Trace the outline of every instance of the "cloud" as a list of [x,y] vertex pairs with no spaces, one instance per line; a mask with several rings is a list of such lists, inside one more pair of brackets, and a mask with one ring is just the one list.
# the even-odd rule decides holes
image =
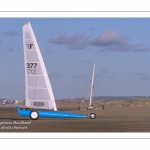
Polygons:
[[89,30],[91,31],[95,31],[97,29],[90,27]]
[[67,34],[62,34],[60,35],[56,38],[49,38],[51,39],[47,42],[56,44],[60,45],[58,44],[62,45],[65,45],[69,47],[69,49],[74,49],[78,50],[83,49],[88,45],[88,37],[84,37],[86,36],[83,34],[81,35],[77,33],[69,37]]
[[150,48],[144,47],[142,45],[138,44],[138,45],[133,46],[133,51],[140,52],[149,52],[150,50]]
[[17,35],[17,31],[10,31],[6,32],[0,33],[5,35],[8,36],[12,36]]
[[62,74],[51,71],[49,72],[48,73],[49,77],[62,77]]
[[71,77],[76,78],[85,78],[87,76],[85,75],[74,75]]
[[108,69],[104,67],[102,67],[101,69],[100,67],[101,73],[107,73],[108,71]]
[[102,33],[97,37],[91,41],[91,45],[99,47],[101,52],[106,51],[129,51],[130,47],[130,46],[127,41],[126,38],[115,31],[111,30],[108,30]]
[[140,78],[143,80],[150,80],[150,76],[148,75],[146,75]]
[[135,73],[132,75],[144,76],[142,75],[147,75],[147,73],[144,73],[140,72],[139,73]]
[[6,50],[11,52],[14,51],[14,48],[10,47],[12,48],[9,48]]
[[92,41],[92,44],[98,46],[103,46],[118,45],[122,45],[127,44],[127,42],[125,38],[117,33],[116,31],[109,30],[107,31],[106,31],[102,33],[96,38]]
[[116,78],[112,76],[108,76],[108,77],[105,78],[107,79],[112,79]]
[[94,47],[92,46],[99,48],[100,53],[101,52],[108,51],[114,52],[117,51],[122,52],[126,51],[141,52],[149,52],[150,50],[150,48],[148,48],[143,44],[139,44],[135,45],[131,44],[128,43],[127,38],[122,35],[121,35],[117,32],[112,30],[108,30],[103,32],[96,37],[92,39],[91,38],[90,36],[86,36],[85,34],[81,34],[77,33],[71,36],[69,36],[65,33],[60,35],[59,36],[54,38],[50,38],[49,43],[53,43],[59,45],[64,45],[68,47],[69,49],[74,50],[80,50],[84,49],[88,47]]
[[104,71],[108,70],[108,69],[103,67],[103,68],[100,69]]
[[140,79],[143,80],[150,80],[150,76],[146,73],[138,72],[140,73],[135,73],[132,75],[140,76]]
[[147,52],[150,51],[150,48],[148,48],[143,44],[136,44],[138,45],[129,44],[126,38],[115,31],[109,30],[107,31],[106,31],[102,33],[90,43],[94,46],[96,46],[100,47],[100,51],[117,51],[121,52],[126,51],[143,52]]

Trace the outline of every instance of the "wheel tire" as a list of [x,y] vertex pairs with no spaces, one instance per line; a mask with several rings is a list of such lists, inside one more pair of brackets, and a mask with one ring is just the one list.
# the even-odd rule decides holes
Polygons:
[[37,120],[39,118],[39,114],[36,110],[32,110],[30,113],[30,118],[33,120]]
[[96,114],[95,113],[91,113],[90,116],[91,119],[95,119],[96,118]]

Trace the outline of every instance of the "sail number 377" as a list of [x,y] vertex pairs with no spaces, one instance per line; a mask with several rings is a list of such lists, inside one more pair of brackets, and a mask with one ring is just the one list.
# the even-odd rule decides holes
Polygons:
[[27,68],[36,68],[37,64],[38,63],[27,63]]
[[27,72],[29,74],[37,74],[37,69],[35,69],[37,65],[37,63],[27,63],[27,69],[28,67]]

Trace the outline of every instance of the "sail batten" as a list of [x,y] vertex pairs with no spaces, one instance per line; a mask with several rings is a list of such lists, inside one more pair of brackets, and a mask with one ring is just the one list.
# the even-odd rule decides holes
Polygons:
[[48,76],[43,59],[38,45],[33,31],[30,23],[28,21],[23,27],[23,40],[24,54],[25,74],[25,85],[26,103],[26,107],[33,108],[49,109],[52,110],[57,111],[55,100],[50,82]]

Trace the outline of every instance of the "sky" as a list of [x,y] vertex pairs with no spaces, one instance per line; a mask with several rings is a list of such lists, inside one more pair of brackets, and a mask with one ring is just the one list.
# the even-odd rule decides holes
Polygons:
[[53,90],[56,99],[74,98],[81,97],[89,97],[92,74],[94,64],[96,65],[95,76],[94,96],[150,96],[150,22],[150,18],[0,18],[0,94],[0,98],[15,99],[25,99],[25,91],[24,62],[22,36],[22,27],[26,22],[30,22],[31,24],[42,54]]

